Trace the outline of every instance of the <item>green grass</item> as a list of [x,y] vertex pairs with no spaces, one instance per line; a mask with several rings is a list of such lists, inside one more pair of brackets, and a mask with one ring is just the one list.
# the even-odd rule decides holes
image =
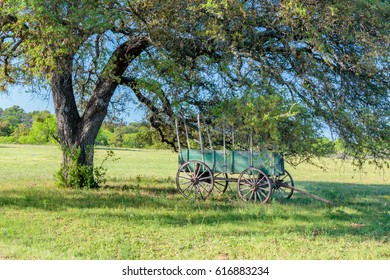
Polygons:
[[[368,166],[366,175],[355,172],[349,164],[338,161],[324,160],[328,168],[327,173],[305,164],[296,169],[289,168],[298,187],[336,202],[336,206],[331,206],[295,193],[291,200],[284,204],[273,202],[267,205],[244,204],[235,198],[231,200],[226,196],[213,195],[205,202],[189,202],[178,193],[174,182],[177,169],[177,155],[169,151],[132,150],[118,149],[114,151],[119,160],[107,164],[108,183],[99,190],[84,190],[62,189],[54,187],[54,173],[59,167],[61,157],[60,150],[53,146],[0,145],[0,259],[390,259],[389,233],[390,229],[390,188],[388,175]],[[98,148],[96,158],[97,165],[104,158],[105,150]],[[235,186],[233,186],[229,196],[235,196]]]

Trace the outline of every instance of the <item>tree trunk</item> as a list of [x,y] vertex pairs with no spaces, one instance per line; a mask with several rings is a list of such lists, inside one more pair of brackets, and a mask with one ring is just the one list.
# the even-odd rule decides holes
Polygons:
[[144,50],[149,46],[149,41],[147,37],[141,36],[136,36],[131,38],[126,42],[118,46],[112,55],[97,82],[90,99],[82,116],[80,116],[76,103],[73,87],[72,72],[73,55],[62,57],[57,60],[57,68],[53,73],[51,77],[51,85],[57,123],[60,144],[63,154],[63,159],[61,168],[58,174],[57,183],[63,186],[70,187],[97,187],[94,177],[94,144],[100,128],[107,113],[108,106],[111,98],[119,84],[120,78],[126,70],[129,64]]
[[93,175],[93,159],[94,151],[93,146],[101,123],[96,123],[97,129],[92,130],[83,124],[83,120],[80,116],[76,105],[72,83],[72,57],[61,58],[57,65],[61,67],[52,76],[51,81],[51,85],[57,123],[59,141],[63,154],[63,158],[61,168],[58,174],[58,184],[69,187],[96,187]]

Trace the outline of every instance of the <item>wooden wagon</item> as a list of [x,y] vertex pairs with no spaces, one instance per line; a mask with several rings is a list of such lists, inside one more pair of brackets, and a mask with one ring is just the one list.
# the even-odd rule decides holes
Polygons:
[[243,200],[256,202],[264,204],[268,202],[272,197],[283,200],[289,199],[293,195],[294,189],[294,183],[291,175],[285,170],[283,155],[266,149],[253,150],[252,139],[250,135],[250,151],[232,150],[226,150],[225,136],[223,143],[223,150],[214,150],[209,135],[210,147],[209,151],[204,149],[199,115],[198,118],[198,124],[200,149],[191,149],[189,145],[187,127],[186,132],[188,149],[182,149],[180,144],[178,126],[176,121],[176,129],[179,151],[179,166],[176,177],[176,184],[179,191],[182,195],[188,198],[199,199],[206,199],[215,189],[220,193],[224,193],[227,189],[230,183],[236,183],[239,197]]

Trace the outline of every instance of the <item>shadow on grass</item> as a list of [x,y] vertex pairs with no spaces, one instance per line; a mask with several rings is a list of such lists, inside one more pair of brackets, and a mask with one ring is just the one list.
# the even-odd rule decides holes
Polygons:
[[[163,226],[178,226],[205,225],[216,226],[226,224],[242,224],[258,222],[259,226],[268,225],[278,231],[284,232],[291,231],[315,237],[319,235],[338,236],[350,234],[379,239],[387,238],[390,227],[390,202],[388,197],[390,193],[390,185],[366,185],[310,182],[297,182],[297,186],[303,188],[311,193],[316,194],[336,202],[338,206],[330,206],[297,193],[288,201],[282,204],[273,201],[267,205],[256,205],[252,203],[244,203],[237,200],[229,201],[228,197],[213,195],[207,201],[188,201],[178,193],[169,180],[154,181],[153,186],[149,186],[135,182],[123,185],[110,186],[96,190],[76,190],[38,187],[7,190],[0,190],[0,208],[19,209],[37,209],[52,212],[59,212],[70,209],[96,209],[93,214],[100,216],[104,219],[117,219],[126,221],[133,219],[139,224],[157,223]],[[259,234],[259,228],[244,231],[241,234]],[[82,216],[88,219],[88,212]]]
[[[114,147],[100,146],[95,146],[95,150],[102,150],[107,151],[105,150],[119,151],[123,151],[140,152],[144,152],[146,151],[141,149],[125,148]],[[154,150],[149,150],[152,151]]]

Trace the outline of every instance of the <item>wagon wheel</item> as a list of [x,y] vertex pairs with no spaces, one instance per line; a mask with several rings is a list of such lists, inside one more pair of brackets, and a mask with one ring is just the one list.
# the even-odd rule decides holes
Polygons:
[[200,161],[192,160],[182,164],[179,168],[177,173],[176,180],[176,184],[180,192],[184,197],[189,198],[193,197],[195,199],[205,199],[209,196],[213,189],[214,180],[212,171],[206,164]]
[[264,172],[259,169],[252,167],[245,169],[239,176],[238,181],[238,194],[244,201],[248,201],[259,202],[262,204],[264,204],[270,199],[272,192],[271,182],[269,178]]
[[294,187],[294,182],[292,177],[290,173],[286,170],[285,169],[285,174],[281,176],[276,176],[274,180],[274,184],[273,189],[274,187],[273,193],[273,197],[277,200],[281,201],[288,200],[293,194],[294,190],[284,187],[281,183],[287,184],[288,185]]
[[214,187],[219,193],[224,194],[228,187],[228,174],[226,173],[215,173],[214,176]]

